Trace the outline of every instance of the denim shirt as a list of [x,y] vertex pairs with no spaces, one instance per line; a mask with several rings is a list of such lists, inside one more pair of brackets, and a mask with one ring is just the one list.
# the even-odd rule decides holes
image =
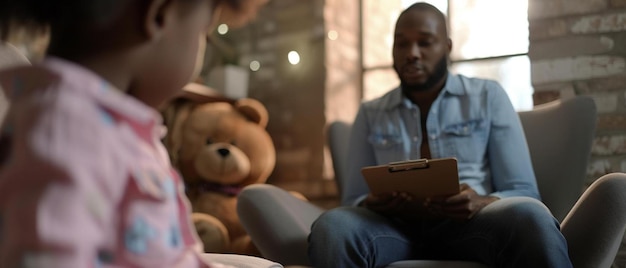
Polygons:
[[[458,164],[459,178],[461,183],[466,183],[480,195],[488,195],[504,198],[514,196],[526,196],[539,199],[538,189],[525,137],[519,118],[506,93],[498,83],[494,81],[449,74],[445,86],[431,106],[426,123],[428,143],[432,158],[456,157]],[[342,201],[343,205],[356,205],[370,192],[360,172],[361,167],[386,164],[390,162],[421,158],[420,151],[422,137],[420,108],[403,95],[401,88],[397,88],[379,98],[362,104],[354,122],[349,145],[347,179],[343,186]]]

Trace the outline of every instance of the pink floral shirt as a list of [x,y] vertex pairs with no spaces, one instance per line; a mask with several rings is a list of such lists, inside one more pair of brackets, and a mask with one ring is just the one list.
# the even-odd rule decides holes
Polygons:
[[166,151],[160,141],[163,132],[160,115],[153,109],[117,90],[97,75],[77,65],[58,59],[51,58],[36,66],[8,70],[0,73],[0,81],[12,103],[3,131],[3,140],[10,139],[8,153],[2,164],[0,175],[0,267],[84,268],[89,267],[209,267],[201,259],[200,244],[190,219],[190,207],[183,192],[181,179],[171,166]]

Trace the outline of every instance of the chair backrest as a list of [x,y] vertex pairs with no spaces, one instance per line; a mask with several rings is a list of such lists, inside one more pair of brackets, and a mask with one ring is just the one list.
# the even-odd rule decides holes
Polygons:
[[333,121],[328,127],[327,133],[328,143],[332,161],[337,185],[340,194],[344,183],[343,182],[347,176],[346,165],[349,139],[352,125],[349,123],[342,121]]
[[590,97],[578,96],[568,99],[555,101],[537,106],[533,110],[521,112],[519,114],[524,130],[531,156],[533,166],[542,200],[558,220],[562,221],[580,196],[584,189],[584,185],[596,124],[596,107],[594,102]]
[[[564,100],[559,100],[537,106],[532,110],[518,113],[522,123],[530,152],[533,166],[538,183],[539,190],[543,201],[559,221],[563,220],[583,191],[586,172],[595,131],[596,117],[596,108],[592,99],[584,96],[579,96]],[[339,190],[341,190],[346,174],[347,146],[351,129],[351,123],[336,121],[329,124],[328,135],[328,140],[336,178]]]

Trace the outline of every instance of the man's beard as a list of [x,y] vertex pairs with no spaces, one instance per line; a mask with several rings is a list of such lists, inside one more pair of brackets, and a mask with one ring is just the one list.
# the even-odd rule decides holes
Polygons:
[[444,56],[435,66],[434,71],[430,77],[423,83],[419,84],[407,84],[402,77],[399,70],[395,69],[401,81],[401,88],[406,92],[410,92],[425,91],[431,89],[435,85],[441,81],[447,75],[448,71],[448,59]]

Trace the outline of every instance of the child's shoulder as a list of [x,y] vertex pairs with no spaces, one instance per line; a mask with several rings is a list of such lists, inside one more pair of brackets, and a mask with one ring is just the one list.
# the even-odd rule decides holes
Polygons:
[[91,96],[73,88],[77,85],[60,75],[51,69],[40,66],[30,66],[17,68],[0,72],[0,79],[2,87],[9,99],[11,104],[4,127],[12,129],[15,136],[30,137],[32,141],[44,144],[50,149],[57,149],[66,147],[75,153],[92,151],[97,148],[93,146],[105,138],[107,124],[111,119],[109,113]]
[[0,83],[5,94],[9,99],[11,106],[11,110],[20,114],[31,116],[20,116],[20,118],[29,118],[34,119],[40,116],[56,119],[64,119],[65,123],[77,123],[84,124],[85,120],[90,121],[93,111],[97,106],[95,100],[87,94],[83,94],[78,90],[73,88],[77,85],[61,75],[54,70],[43,66],[23,66],[0,72]]

